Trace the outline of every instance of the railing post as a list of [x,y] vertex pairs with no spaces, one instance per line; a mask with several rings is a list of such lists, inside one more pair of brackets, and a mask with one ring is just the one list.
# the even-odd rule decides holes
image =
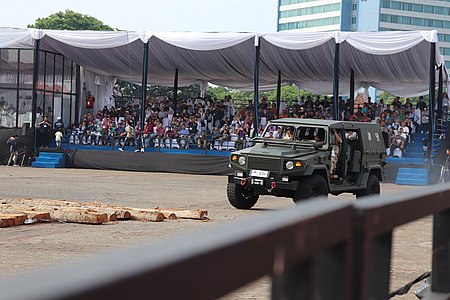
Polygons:
[[315,299],[323,299],[344,300],[349,299],[350,295],[351,263],[350,265],[351,257],[350,252],[351,244],[340,244],[322,253],[312,260],[297,265],[287,270],[282,274],[273,277],[272,290],[272,299],[276,300]]
[[373,215],[364,217],[364,213],[360,212],[356,214],[360,216],[355,229],[353,254],[353,274],[352,289],[353,291],[352,300],[366,300],[387,299],[389,291],[390,267],[391,259],[392,237],[392,232],[387,233],[376,237],[371,234],[372,228],[366,224],[373,223]]
[[[272,287],[272,299],[276,300],[317,299],[324,299],[343,300],[350,299],[351,291],[351,272],[352,246],[349,239],[347,242],[339,244],[326,250],[307,261],[297,264],[281,273],[273,276]],[[277,268],[276,262],[274,268],[276,274]]]
[[313,276],[314,280],[315,292],[314,299],[324,299],[345,300],[350,298],[351,278],[351,243],[347,244],[341,244],[336,246],[320,255],[315,261],[314,272]]
[[300,264],[287,270],[280,275],[274,275],[272,283],[272,298],[270,299],[277,300],[304,299],[313,299],[313,288],[311,272],[312,268],[311,260]]
[[433,220],[433,234],[432,279],[432,291],[437,292],[450,292],[450,236],[448,233],[450,226],[450,208],[438,214],[435,214]]

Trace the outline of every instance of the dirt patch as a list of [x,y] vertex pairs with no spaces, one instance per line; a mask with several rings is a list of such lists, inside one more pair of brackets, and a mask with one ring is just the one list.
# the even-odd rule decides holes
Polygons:
[[[226,198],[226,177],[177,174],[65,169],[45,169],[0,167],[0,197],[9,198],[26,197],[56,199],[85,202],[98,202],[143,208],[166,207],[177,207],[191,209],[199,208],[208,210],[209,222],[190,220],[173,220],[155,223],[151,222],[123,221],[114,224],[100,225],[89,225],[62,223],[45,223],[5,228],[0,228],[0,281],[48,266],[58,265],[68,262],[73,262],[118,248],[126,247],[146,241],[157,242],[189,231],[206,229],[214,225],[262,214],[278,209],[295,206],[291,199],[262,196],[253,210],[238,210],[230,206]],[[394,236],[391,289],[399,287],[431,268],[431,218],[425,218],[394,230]],[[223,298],[225,299],[270,299],[270,279],[264,278]],[[382,194],[389,194],[418,188],[417,187],[382,184]],[[338,197],[330,197],[331,201],[354,200],[353,195],[343,195]],[[416,299],[411,293],[393,299]]]

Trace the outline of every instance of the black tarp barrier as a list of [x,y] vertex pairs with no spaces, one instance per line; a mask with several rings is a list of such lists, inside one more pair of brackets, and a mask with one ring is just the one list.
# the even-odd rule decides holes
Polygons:
[[68,167],[90,169],[113,170],[131,171],[154,172],[180,173],[210,175],[224,175],[231,174],[231,170],[228,166],[229,162],[229,158],[225,156],[199,155],[179,154],[171,154],[155,152],[148,152],[142,153],[110,151],[86,150],[75,150],[70,149],[64,150],[67,154],[66,165]]

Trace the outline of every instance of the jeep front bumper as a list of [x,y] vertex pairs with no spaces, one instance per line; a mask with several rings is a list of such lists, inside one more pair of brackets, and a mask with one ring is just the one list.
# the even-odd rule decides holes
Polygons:
[[257,190],[260,189],[264,190],[270,193],[271,192],[277,190],[289,190],[296,191],[298,186],[298,181],[286,182],[270,178],[248,177],[237,177],[234,175],[228,175],[228,183],[233,183],[238,184],[244,186],[253,188]]

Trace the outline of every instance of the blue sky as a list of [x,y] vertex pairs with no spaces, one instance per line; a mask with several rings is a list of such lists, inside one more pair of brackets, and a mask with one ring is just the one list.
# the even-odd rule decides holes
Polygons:
[[206,31],[272,32],[276,32],[277,5],[279,0],[161,0],[127,0],[123,1],[111,0],[107,1],[89,0],[64,0],[60,1],[48,0],[22,0],[20,1],[8,1],[8,4],[2,5],[2,16],[0,20],[0,27],[12,27],[25,28],[28,24],[32,24],[38,18],[46,17],[53,13],[70,9],[76,12],[93,16],[111,27],[134,31]]

